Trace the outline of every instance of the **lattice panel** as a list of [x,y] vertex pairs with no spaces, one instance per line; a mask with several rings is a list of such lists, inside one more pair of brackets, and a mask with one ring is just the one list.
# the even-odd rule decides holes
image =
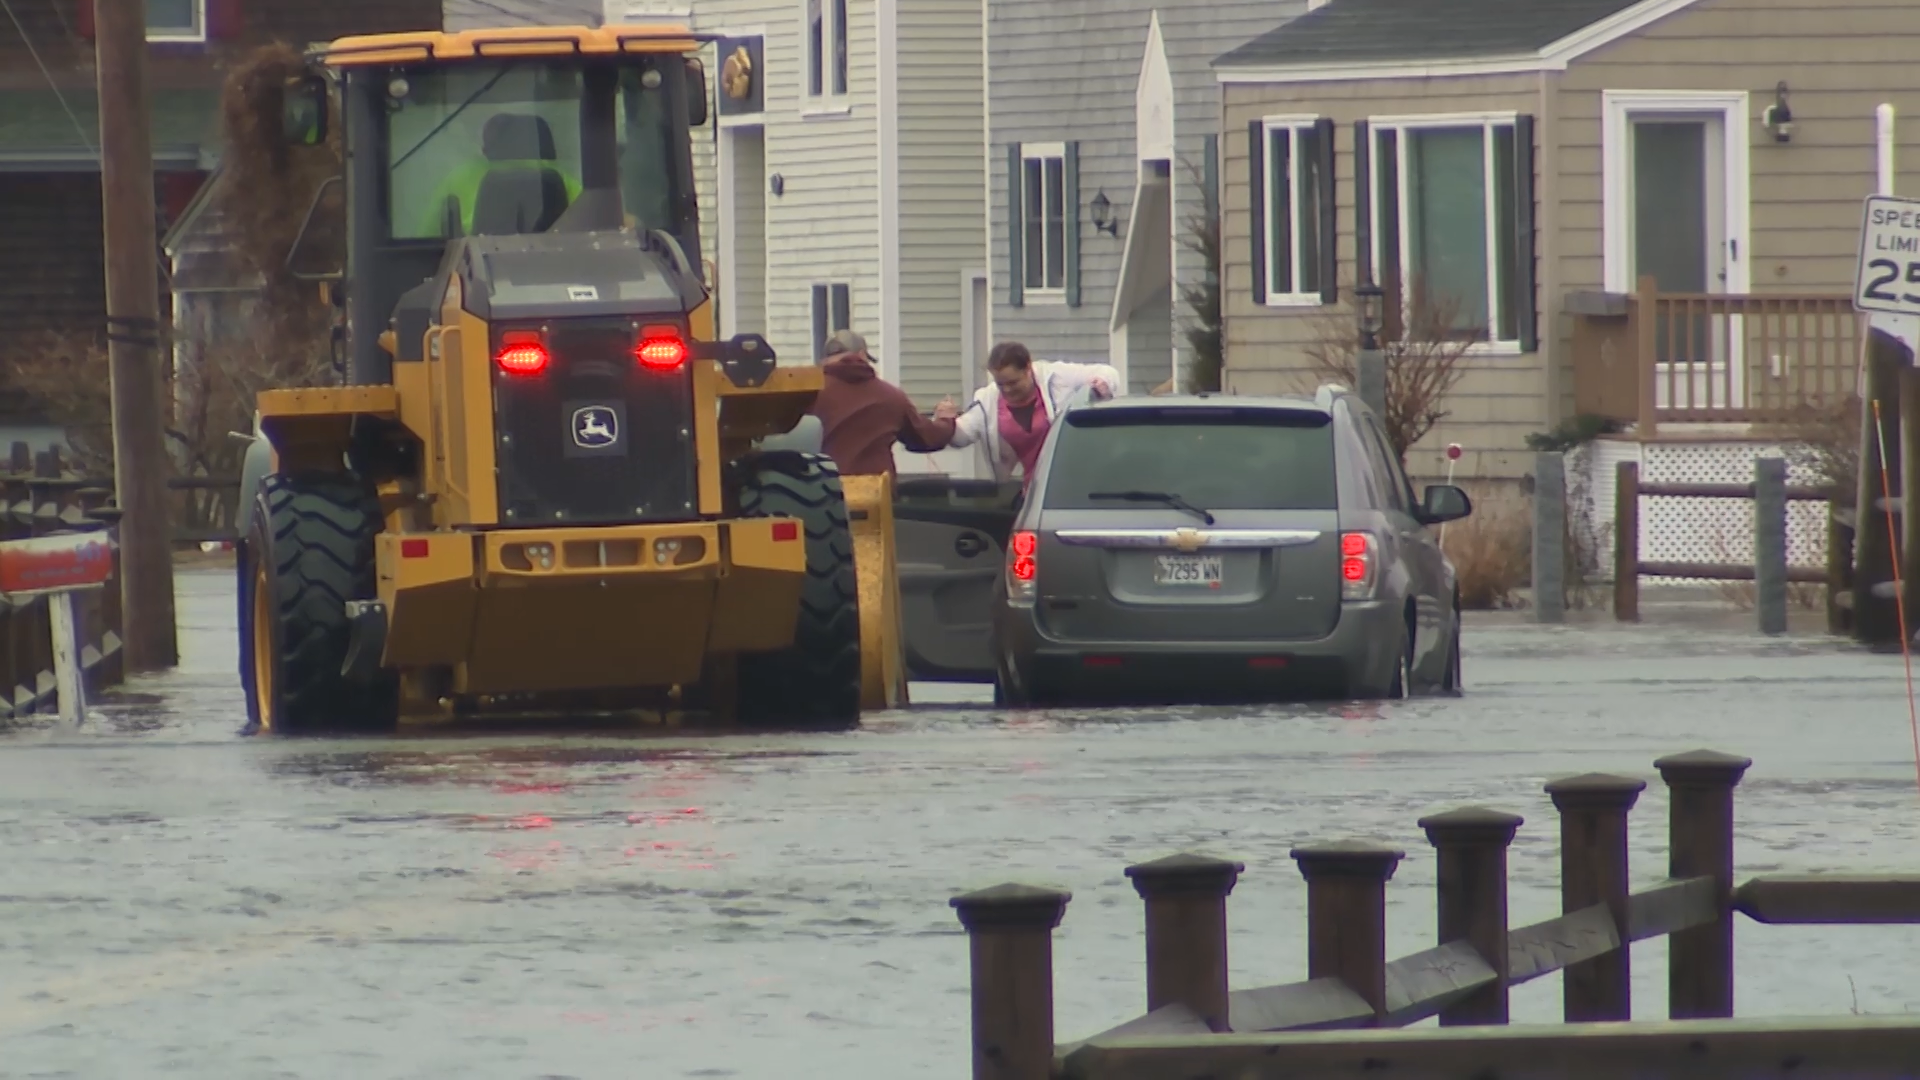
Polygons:
[[[1715,562],[1751,564],[1753,559],[1753,505],[1747,500],[1658,497],[1641,500],[1641,560],[1651,562]],[[1642,481],[1657,483],[1751,483],[1755,460],[1760,454],[1781,452],[1778,446],[1759,443],[1655,443],[1642,446]],[[1827,509],[1823,502],[1795,501],[1788,504],[1787,541],[1789,566],[1821,567],[1825,565]],[[1819,480],[1807,466],[1789,459],[1788,484],[1813,485]],[[1647,578],[1665,584],[1677,583],[1677,579]]]

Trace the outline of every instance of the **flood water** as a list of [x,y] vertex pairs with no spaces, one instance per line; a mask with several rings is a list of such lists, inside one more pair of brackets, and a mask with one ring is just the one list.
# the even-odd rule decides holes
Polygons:
[[[1635,883],[1664,877],[1666,797],[1651,761],[1701,746],[1755,759],[1737,798],[1739,872],[1920,870],[1920,806],[1901,664],[1808,634],[1765,640],[1740,620],[1703,621],[1537,628],[1509,616],[1476,618],[1465,637],[1465,698],[1306,708],[1004,713],[984,687],[915,687],[915,708],[871,717],[857,734],[797,736],[527,729],[335,742],[241,739],[230,575],[218,570],[180,574],[181,668],[134,684],[77,731],[42,721],[0,729],[0,1077],[966,1077],[966,944],[946,900],[955,893],[1005,881],[1058,885],[1075,893],[1055,940],[1059,1035],[1080,1038],[1144,1010],[1141,910],[1122,867],[1179,850],[1203,850],[1248,864],[1229,907],[1233,984],[1250,987],[1305,977],[1305,888],[1286,851],[1301,843],[1358,837],[1407,850],[1389,893],[1389,953],[1403,955],[1433,945],[1433,860],[1414,819],[1435,810],[1477,802],[1526,815],[1511,861],[1514,925],[1559,914],[1556,824],[1540,785],[1558,774],[1609,770],[1650,780],[1632,821]],[[1740,923],[1737,1011],[1750,1016],[1906,1012],[1919,1005],[1920,928],[1780,928]],[[1664,1016],[1665,945],[1634,951],[1636,1017]],[[1558,976],[1515,990],[1515,1021],[1558,1019]]]

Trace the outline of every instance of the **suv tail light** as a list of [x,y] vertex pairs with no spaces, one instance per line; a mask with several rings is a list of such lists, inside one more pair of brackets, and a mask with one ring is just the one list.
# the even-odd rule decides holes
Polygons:
[[676,370],[685,363],[689,355],[689,347],[676,327],[668,325],[643,327],[634,349],[635,357],[642,366],[651,370],[664,372]]
[[1018,605],[1029,605],[1033,603],[1037,590],[1037,535],[1030,531],[1020,531],[1012,534],[1008,550],[1007,587],[1009,602]]
[[1341,533],[1341,564],[1342,596],[1343,600],[1364,600],[1372,598],[1378,581],[1378,542],[1370,532],[1356,531]]
[[502,371],[512,375],[523,376],[537,375],[549,365],[549,355],[539,330],[508,330],[501,335],[499,349],[495,356],[495,362]]

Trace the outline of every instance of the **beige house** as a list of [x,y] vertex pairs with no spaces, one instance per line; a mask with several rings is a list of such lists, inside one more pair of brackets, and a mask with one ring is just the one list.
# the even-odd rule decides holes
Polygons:
[[1447,442],[1463,444],[1462,476],[1519,477],[1532,464],[1524,439],[1578,413],[1601,413],[1632,425],[1632,437],[1604,449],[1611,460],[1646,457],[1650,443],[1750,442],[1729,468],[1746,470],[1768,424],[1807,399],[1851,390],[1859,329],[1850,302],[1864,196],[1920,163],[1920,139],[1896,151],[1877,114],[1920,111],[1920,3],[1853,0],[1331,0],[1215,61],[1223,98],[1222,173],[1227,386],[1242,392],[1275,392],[1311,381],[1306,351],[1316,337],[1352,326],[1351,285],[1371,279],[1387,290],[1390,313],[1416,279],[1445,300],[1456,331],[1472,339],[1446,421],[1409,455],[1413,473],[1439,474]]

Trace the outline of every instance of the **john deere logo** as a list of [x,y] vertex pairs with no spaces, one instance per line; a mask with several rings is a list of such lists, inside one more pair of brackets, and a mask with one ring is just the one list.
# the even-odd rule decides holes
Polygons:
[[1207,543],[1208,537],[1206,533],[1190,528],[1179,528],[1171,536],[1171,545],[1179,551],[1191,553],[1198,550]]
[[574,412],[572,426],[574,443],[583,449],[599,449],[613,445],[618,439],[618,417],[611,408],[596,405],[583,407]]

